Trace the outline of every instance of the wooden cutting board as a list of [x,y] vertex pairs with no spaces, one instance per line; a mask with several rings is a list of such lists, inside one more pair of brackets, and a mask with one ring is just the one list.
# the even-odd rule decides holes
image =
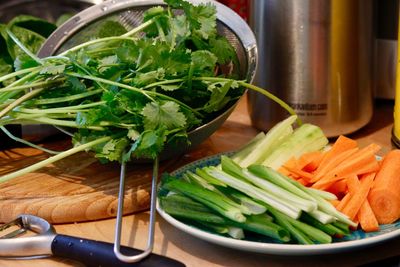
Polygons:
[[[24,213],[37,215],[53,223],[67,223],[102,219],[112,217],[116,215],[118,201],[119,175],[120,167],[118,163],[104,164],[99,163],[94,157],[86,153],[80,153],[55,163],[35,172],[11,180],[0,184],[0,222],[7,222]],[[132,164],[127,167],[127,174],[125,188],[124,214],[144,210],[149,207],[152,168],[152,164]],[[23,168],[48,157],[47,153],[31,148],[16,148],[0,152],[0,175]],[[57,142],[56,148],[68,146],[66,141]],[[160,166],[160,173],[168,166],[170,162],[163,162]]]

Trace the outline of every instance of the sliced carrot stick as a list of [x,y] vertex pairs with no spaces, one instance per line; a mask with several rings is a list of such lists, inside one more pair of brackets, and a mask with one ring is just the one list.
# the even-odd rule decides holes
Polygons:
[[360,183],[359,179],[357,175],[353,174],[346,178],[345,181],[347,185],[348,189],[351,194],[355,194],[360,185]]
[[285,168],[291,173],[299,177],[300,178],[302,178],[308,182],[306,183],[309,183],[313,177],[311,173],[306,172],[298,168],[288,167],[290,166],[286,166],[283,168]]
[[351,156],[351,158],[347,160],[326,174],[326,176],[322,178],[313,185],[314,188],[321,189],[326,189],[335,182],[344,178],[345,177],[349,177],[352,175],[359,175],[367,173],[377,172],[380,168],[380,167],[373,151],[376,151],[371,149],[372,146],[369,146],[360,150]]
[[302,170],[307,172],[311,172],[315,170],[319,165],[324,155],[325,154],[320,151],[314,151],[306,153],[299,157],[298,161],[298,168]]
[[337,207],[339,205],[340,201],[341,200],[335,199],[331,200],[328,201],[335,207]]
[[338,154],[340,154],[345,151],[358,147],[358,145],[356,141],[342,135],[336,139],[330,150],[325,153],[318,168],[316,172],[319,173],[321,169],[324,169],[326,165],[330,163],[331,160],[335,158]]
[[287,162],[285,162],[283,166],[285,167],[289,167],[296,168],[298,167],[298,161],[295,157],[291,157]]
[[350,200],[344,208],[343,208],[342,212],[347,215],[348,215],[351,220],[357,219],[356,218],[356,216],[363,203],[367,198],[370,190],[374,181],[374,180],[376,173],[368,173],[370,174],[363,175],[363,177],[361,180],[361,185],[356,192],[352,195]]
[[338,211],[342,211],[345,206],[347,205],[350,200],[352,195],[349,193],[347,194],[341,199],[339,204],[336,207],[336,208]]
[[369,232],[378,231],[379,229],[379,225],[375,215],[372,209],[368,200],[367,198],[362,205],[357,215],[362,231],[363,229],[365,232]]
[[398,148],[387,153],[381,165],[381,168],[377,175],[375,182],[368,197],[369,202],[379,224],[384,224],[391,223],[400,218],[400,151]]
[[314,174],[314,176],[311,182],[315,182],[319,180],[333,170],[338,167],[338,165],[354,155],[359,149],[360,148],[353,148],[348,150],[339,153],[335,155],[332,155],[329,162],[325,163],[325,165],[321,167],[321,164],[318,168]]
[[[365,232],[370,232],[379,230],[379,225],[377,220],[370,206],[368,199],[365,199],[360,208],[357,214],[357,217],[361,227]],[[349,191],[352,194],[356,194],[357,190],[361,185],[361,184],[357,176],[351,176],[346,179],[346,181],[348,185]]]
[[343,196],[347,193],[347,189],[348,189],[347,183],[345,179],[337,181],[336,182],[332,184],[329,188],[326,189],[326,191],[330,192],[336,195],[339,199],[343,198]]
[[298,182],[305,186],[306,186],[310,183],[309,182],[302,178],[297,179]]

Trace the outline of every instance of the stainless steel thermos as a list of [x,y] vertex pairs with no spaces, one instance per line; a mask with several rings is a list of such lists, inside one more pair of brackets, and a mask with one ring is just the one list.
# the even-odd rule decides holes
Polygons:
[[[373,77],[373,0],[254,0],[250,2],[249,22],[256,36],[258,44],[259,62],[255,83],[273,93],[292,106],[302,120],[320,126],[328,137],[332,137],[353,132],[368,123],[372,115],[373,109],[372,81]],[[285,111],[276,104],[255,92],[249,92],[248,103],[252,124],[258,129],[267,130],[287,115]]]

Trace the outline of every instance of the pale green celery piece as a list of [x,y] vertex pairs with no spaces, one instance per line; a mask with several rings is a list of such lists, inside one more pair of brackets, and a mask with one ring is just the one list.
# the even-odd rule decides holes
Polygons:
[[317,126],[310,124],[303,124],[293,132],[293,134],[282,143],[275,149],[268,156],[262,163],[262,165],[268,166],[274,169],[278,169],[280,167],[291,158],[294,157],[299,158],[303,153],[320,150],[328,144],[328,140],[321,129]]
[[251,173],[252,173],[258,176],[259,177],[269,181],[281,187],[302,198],[307,199],[312,201],[316,200],[309,194],[302,189],[299,189],[302,185],[296,181],[293,180],[270,168],[262,165],[252,165],[247,168]]
[[331,223],[336,221],[336,218],[333,216],[322,211],[318,210],[313,210],[315,211],[308,212],[308,214],[317,220],[324,224],[326,224]]
[[249,209],[251,213],[256,215],[265,213],[268,209],[263,205],[257,202],[252,198],[243,193],[238,191],[238,190],[228,187],[224,188],[219,188],[220,191],[224,194],[228,196]]
[[240,166],[245,167],[249,166],[250,164],[254,164],[263,162],[276,148],[280,147],[283,142],[293,133],[293,129],[292,124],[297,120],[297,116],[293,115],[282,121],[277,124],[266,133],[262,141],[257,142],[257,148],[252,150],[248,155],[238,162],[237,162]]
[[245,237],[243,229],[239,228],[240,227],[228,226],[228,232],[227,234],[233,238],[238,239],[243,239]]
[[212,191],[215,191],[216,189],[214,186],[210,184],[204,179],[200,176],[189,171],[182,175],[182,178],[191,183],[193,183]]
[[328,201],[319,195],[319,194],[312,190],[308,190],[308,188],[302,185],[295,181],[289,179],[288,177],[289,181],[290,181],[300,189],[304,190],[305,192],[310,194],[317,202],[319,210],[328,214],[334,217],[340,222],[344,223],[353,227],[357,227],[357,224],[350,220],[347,215],[346,215],[339,211]]
[[283,213],[295,219],[299,218],[301,211],[299,208],[292,206],[292,204],[273,195],[268,192],[250,184],[240,179],[234,177],[214,167],[207,167],[205,169],[207,173],[220,180],[233,188],[242,192],[255,199],[272,206]]
[[255,175],[247,170],[244,170],[243,172],[248,181],[260,188],[270,193],[283,200],[285,200],[302,210],[309,212],[313,211],[317,209],[317,205],[315,201],[312,201],[308,199],[302,198],[296,195],[285,189]]
[[241,205],[242,205],[248,208],[252,214],[262,214],[266,212],[267,211],[266,207],[258,203],[251,198],[244,194],[238,193],[233,193],[229,195],[231,196],[239,201],[240,201]]
[[312,196],[318,201],[318,205],[319,209],[320,210],[335,217],[337,220],[353,227],[357,227],[357,224],[350,220],[348,216],[344,214],[339,211],[329,202],[317,195],[312,192],[310,193],[315,195]]
[[311,191],[323,198],[327,200],[337,200],[337,196],[335,194],[322,190],[314,189],[316,188],[307,187],[307,190],[310,191]]
[[205,180],[210,184],[215,185],[226,187],[226,184],[218,180],[211,176],[201,168],[196,168],[196,174],[203,178]]
[[258,134],[247,143],[243,146],[231,156],[231,159],[235,161],[235,162],[239,164],[245,157],[257,148],[258,148],[260,143],[263,139],[265,137],[265,133],[263,132],[259,132]]

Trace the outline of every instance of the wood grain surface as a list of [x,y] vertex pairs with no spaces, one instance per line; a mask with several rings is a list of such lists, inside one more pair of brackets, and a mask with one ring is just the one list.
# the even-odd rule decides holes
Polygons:
[[[37,215],[53,223],[80,222],[108,218],[116,215],[119,183],[119,174],[120,166],[116,164],[101,164],[92,155],[82,152],[62,160],[37,171],[11,180],[0,185],[0,221],[5,222],[10,221],[18,215],[23,213]],[[124,213],[126,214],[147,209],[149,206],[152,166],[148,164],[132,164],[128,166],[125,187]],[[30,148],[17,148],[0,152],[0,175],[23,168],[46,158],[46,153]],[[57,148],[63,148],[68,147],[69,140],[56,141]],[[168,165],[169,161],[162,165],[165,169]]]

